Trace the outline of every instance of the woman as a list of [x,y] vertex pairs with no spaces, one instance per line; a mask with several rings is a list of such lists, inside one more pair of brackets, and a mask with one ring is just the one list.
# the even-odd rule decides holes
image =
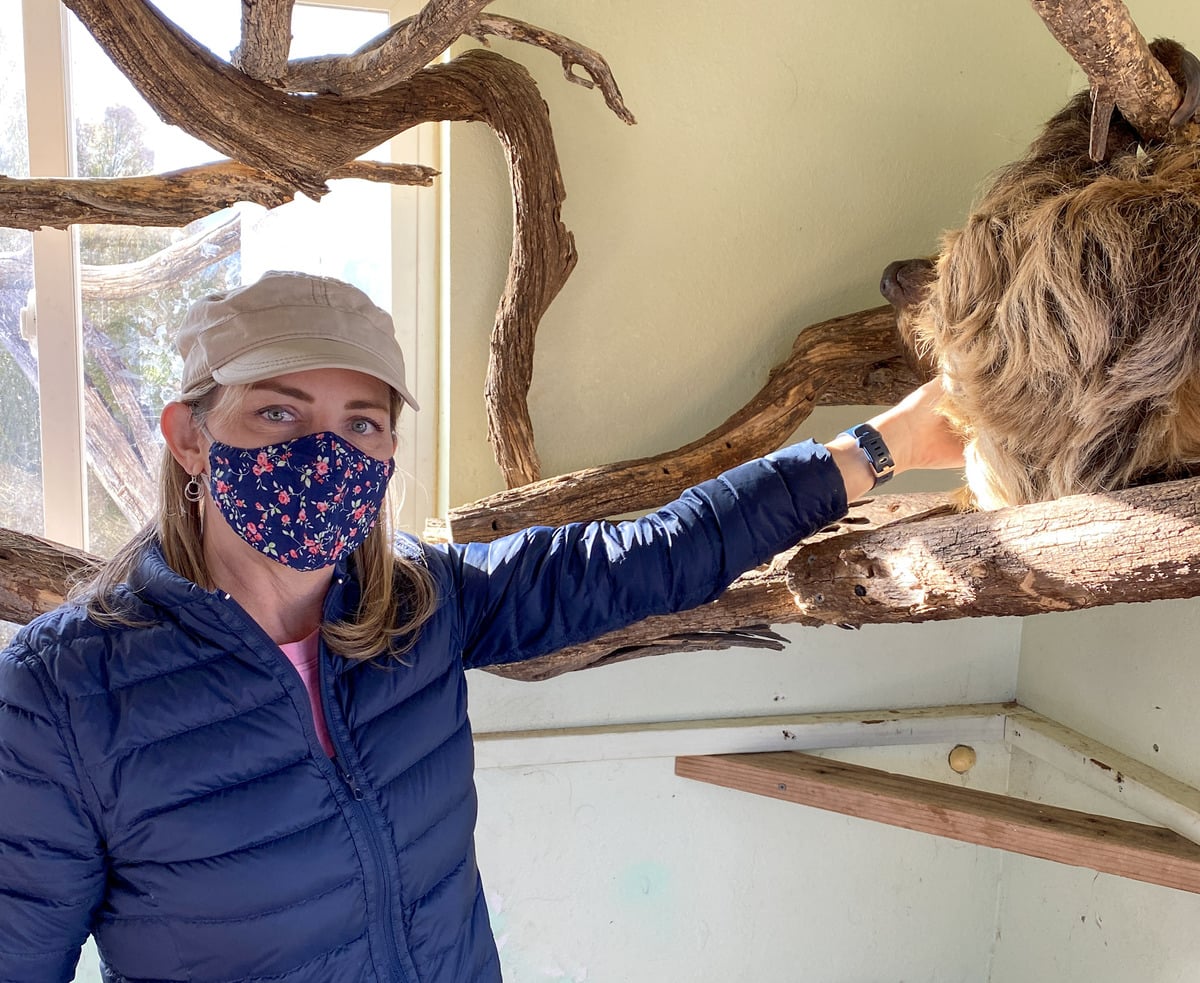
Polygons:
[[349,284],[300,274],[271,272],[254,284],[196,303],[178,335],[184,368],[182,397],[163,410],[164,458],[160,515],[72,602],[30,624],[0,657],[0,978],[28,983],[69,980],[88,932],[96,936],[109,981],[498,981],[501,976],[473,851],[475,800],[464,669],[534,657],[639,619],[712,600],[734,577],[844,514],[845,506],[893,468],[959,466],[962,446],[932,411],[941,387],[932,384],[873,421],[877,431],[791,447],[703,483],[655,514],[635,522],[532,529],[487,545],[428,546],[405,536],[397,559],[382,515],[401,406],[415,407],[390,317]]

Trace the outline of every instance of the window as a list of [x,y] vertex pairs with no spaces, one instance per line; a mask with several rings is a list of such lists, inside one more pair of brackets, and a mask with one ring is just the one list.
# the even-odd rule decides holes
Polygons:
[[[11,467],[0,479],[0,524],[108,555],[150,517],[161,450],[156,419],[163,404],[177,394],[180,368],[171,340],[188,304],[199,295],[250,281],[268,269],[298,269],[347,279],[364,289],[382,307],[394,311],[411,378],[420,370],[418,318],[431,291],[419,289],[417,262],[428,256],[436,204],[428,190],[341,180],[319,204],[302,197],[273,211],[244,203],[180,229],[98,226],[32,234],[0,228],[0,434]],[[0,19],[0,174],[118,176],[160,172],[214,160],[219,154],[158,118],[70,13],[57,3],[5,0],[15,15]],[[350,51],[388,26],[387,10],[297,3],[293,18],[292,56]],[[159,0],[162,13],[215,52],[228,53],[239,41],[239,6]],[[403,421],[397,463],[410,492],[398,520],[405,528],[417,528],[424,518],[423,496],[410,494],[432,480],[432,461],[410,419]],[[422,160],[437,144],[431,134],[414,131],[366,156],[376,159]]]

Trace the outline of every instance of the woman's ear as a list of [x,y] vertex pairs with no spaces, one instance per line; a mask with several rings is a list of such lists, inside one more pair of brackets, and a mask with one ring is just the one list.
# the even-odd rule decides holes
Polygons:
[[173,457],[189,475],[198,475],[206,470],[208,463],[207,442],[198,426],[190,406],[181,402],[175,401],[167,404],[160,415],[160,426],[165,442]]

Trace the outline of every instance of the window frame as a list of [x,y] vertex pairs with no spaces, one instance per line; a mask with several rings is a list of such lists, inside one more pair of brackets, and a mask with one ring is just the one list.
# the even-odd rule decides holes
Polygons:
[[[74,227],[64,230],[42,228],[33,233],[34,321],[37,343],[45,538],[82,550],[88,547],[88,512],[82,323],[77,234]],[[393,487],[398,506],[394,512],[400,527],[418,534],[434,511],[438,443],[437,342],[439,295],[439,216],[442,210],[441,189],[393,187],[391,198],[391,308],[397,324],[397,337],[405,354],[408,382],[424,409],[420,414],[402,413],[396,461],[401,476]],[[30,168],[30,177],[59,177],[74,173],[68,10],[57,0],[21,0]],[[404,132],[385,144],[387,159],[438,165],[441,149],[440,124]],[[417,3],[381,0],[302,0],[314,6],[383,11],[392,23],[416,9]]]

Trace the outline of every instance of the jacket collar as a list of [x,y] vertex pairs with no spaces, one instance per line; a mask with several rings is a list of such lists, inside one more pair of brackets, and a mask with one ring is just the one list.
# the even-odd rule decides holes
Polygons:
[[[128,578],[127,585],[130,591],[149,600],[176,605],[220,598],[224,596],[224,591],[210,591],[185,578],[168,565],[162,553],[160,543],[156,540],[145,550]],[[324,612],[326,618],[339,617],[343,611],[343,600],[350,578],[347,559],[341,559],[335,564],[330,588],[325,601]]]

